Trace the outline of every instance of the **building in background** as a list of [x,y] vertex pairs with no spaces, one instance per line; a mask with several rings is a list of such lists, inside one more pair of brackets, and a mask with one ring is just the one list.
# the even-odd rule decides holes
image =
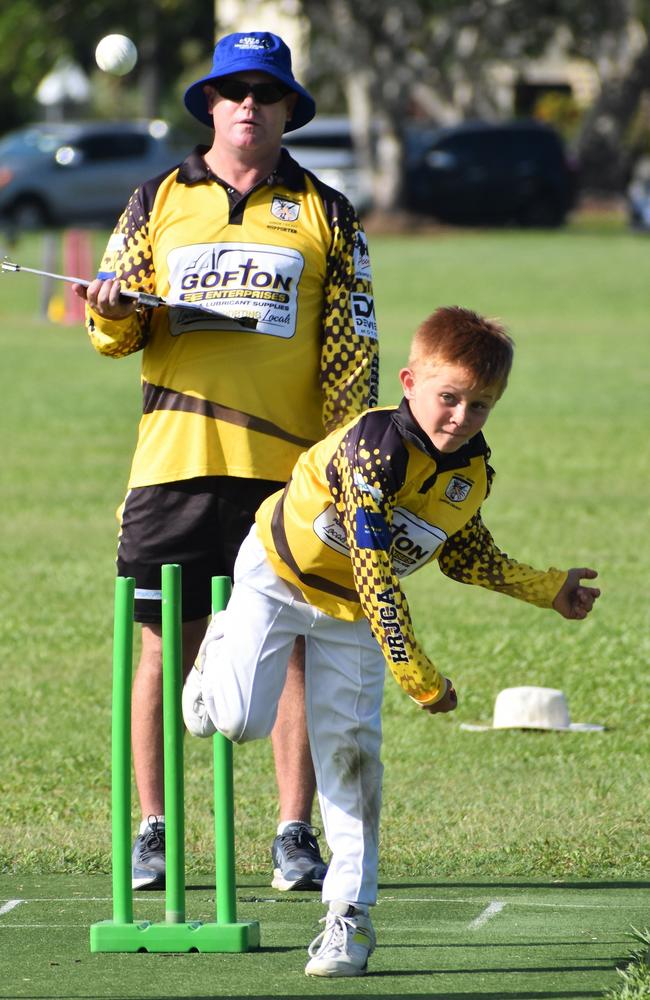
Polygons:
[[215,20],[218,36],[232,32],[253,30],[269,31],[281,36],[291,50],[294,75],[302,82],[309,62],[309,23],[302,13],[302,9],[299,0],[258,0],[254,2],[247,0],[215,0]]

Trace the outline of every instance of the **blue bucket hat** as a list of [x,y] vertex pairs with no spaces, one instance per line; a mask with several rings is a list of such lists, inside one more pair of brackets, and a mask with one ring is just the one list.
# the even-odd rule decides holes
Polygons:
[[286,123],[285,132],[300,128],[315,116],[315,102],[309,93],[297,83],[293,75],[290,50],[280,37],[269,32],[243,32],[230,34],[222,38],[215,47],[211,72],[188,87],[184,96],[184,102],[190,113],[202,123],[211,127],[214,123],[208,110],[206,97],[202,86],[212,83],[218,78],[242,71],[261,71],[267,73],[283,83],[299,96],[291,120]]

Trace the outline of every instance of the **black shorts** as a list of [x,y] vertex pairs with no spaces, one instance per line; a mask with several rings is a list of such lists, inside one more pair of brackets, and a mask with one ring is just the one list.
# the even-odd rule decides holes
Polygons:
[[211,610],[211,580],[213,576],[232,576],[237,553],[254,520],[256,510],[264,499],[285,486],[283,482],[216,476],[132,489],[128,492],[122,514],[117,559],[117,575],[135,578],[136,593],[134,620],[138,622],[152,624],[161,623],[161,565],[178,562],[182,568],[182,620],[189,621],[208,616]]

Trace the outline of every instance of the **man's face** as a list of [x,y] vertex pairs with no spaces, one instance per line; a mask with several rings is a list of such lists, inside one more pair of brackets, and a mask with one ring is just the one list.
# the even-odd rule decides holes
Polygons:
[[[281,138],[287,121],[290,117],[298,96],[292,91],[273,103],[261,103],[250,90],[243,98],[233,99],[222,95],[214,85],[207,85],[203,88],[206,95],[209,110],[213,117],[216,138],[226,145],[241,151],[262,151],[281,146]],[[278,85],[278,81],[267,73],[256,71],[233,73],[224,80],[242,82],[250,85],[263,84]]]
[[400,379],[413,416],[436,448],[443,453],[455,452],[461,447],[483,427],[500,394],[496,386],[476,387],[474,376],[464,368],[454,364],[432,363],[403,369],[400,373]]

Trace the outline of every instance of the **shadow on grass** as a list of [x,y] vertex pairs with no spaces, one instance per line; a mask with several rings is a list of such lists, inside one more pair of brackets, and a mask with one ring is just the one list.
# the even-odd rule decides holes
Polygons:
[[[625,889],[650,889],[650,881],[632,880],[628,881],[596,882],[586,880],[582,882],[565,882],[561,881],[545,882],[511,882],[498,880],[483,882],[379,882],[379,892],[395,891],[399,889],[428,889],[432,890],[457,889],[482,889],[488,890],[525,889],[530,891],[550,889],[560,891],[567,889],[576,889],[586,893],[596,890]],[[258,897],[252,894],[248,899],[244,894],[240,898],[240,902],[251,903],[285,902],[290,903],[310,903],[318,900],[318,893],[310,892],[280,892],[271,888],[267,882],[255,882],[237,886],[237,891],[243,894],[253,892],[262,892],[266,895]],[[185,887],[187,892],[215,892],[214,882],[189,884]]]
[[[487,967],[473,968],[456,968],[405,970],[384,970],[370,971],[365,975],[366,980],[377,978],[464,975],[470,976],[475,975],[485,976],[489,975],[518,973],[529,974],[533,973],[550,974],[591,971],[604,972],[611,972],[615,967],[609,960],[604,964],[569,966],[560,965],[536,967],[530,966]],[[383,950],[388,950],[391,946],[385,946]]]
[[561,890],[567,889],[584,890],[641,889],[650,889],[650,881],[591,881],[587,880],[577,882],[560,880],[548,882],[524,881],[455,881],[433,882],[426,881],[408,882],[380,883],[379,891],[403,889],[456,889],[460,888],[479,889],[496,889]]
[[[363,997],[382,997],[386,1000],[411,1000],[421,998],[428,1000],[510,1000],[564,1000],[572,1000],[572,998],[589,998],[593,1000],[594,994],[593,990],[585,991],[573,990],[563,991],[517,991],[510,993],[500,989],[499,992],[472,992],[436,993],[429,991],[418,993],[411,992],[403,994],[392,992],[388,994],[383,992],[374,994],[364,991]],[[193,994],[166,995],[165,1000],[220,1000],[214,993],[201,995]],[[226,1000],[278,1000],[278,995],[238,995],[230,994]],[[346,993],[326,993],[330,1000],[348,1000],[352,997],[359,997],[359,992],[352,989]],[[66,1000],[96,1000],[96,994],[65,993]],[[31,995],[21,994],[20,1000],[43,1000],[43,995]],[[112,996],[110,1000],[133,1000],[133,994],[126,996]],[[393,975],[390,973],[376,973],[366,977],[367,978]],[[0,993],[0,998],[7,995]]]
[[[442,943],[437,941],[435,947],[440,950],[455,949],[476,949],[487,948],[491,949],[508,948],[532,948],[563,947],[576,947],[576,940],[552,939],[545,939],[541,941],[477,942]],[[622,945],[622,938],[617,938],[612,940],[600,939],[589,941],[583,940],[579,942],[581,948],[588,947],[600,947],[606,945]],[[390,947],[411,947],[411,945],[393,945]],[[609,957],[601,959],[609,962]]]

